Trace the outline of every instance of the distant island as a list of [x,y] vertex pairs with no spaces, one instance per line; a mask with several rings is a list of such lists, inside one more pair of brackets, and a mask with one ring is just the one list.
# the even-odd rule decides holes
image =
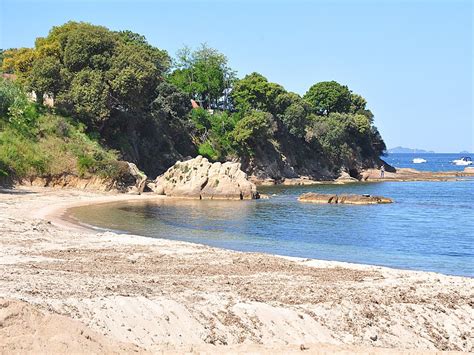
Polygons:
[[387,150],[387,153],[391,154],[396,153],[405,153],[409,154],[422,153],[427,153],[432,154],[436,152],[432,151],[428,151],[421,149],[408,148],[399,146],[392,148]]
[[470,154],[470,152],[465,150],[464,150],[459,153],[460,154]]

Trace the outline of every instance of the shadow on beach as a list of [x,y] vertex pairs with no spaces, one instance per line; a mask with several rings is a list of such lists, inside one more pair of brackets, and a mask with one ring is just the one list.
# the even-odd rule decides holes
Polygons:
[[17,190],[12,187],[0,187],[0,194],[20,195],[32,194],[36,194],[38,193],[33,191]]

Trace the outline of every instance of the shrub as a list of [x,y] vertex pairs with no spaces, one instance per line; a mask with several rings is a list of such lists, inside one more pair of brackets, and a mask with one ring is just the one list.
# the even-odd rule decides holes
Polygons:
[[212,146],[210,142],[209,141],[205,141],[205,142],[199,145],[198,149],[198,153],[203,156],[213,161],[218,160],[219,156],[218,154]]
[[58,175],[64,173],[70,173],[85,177],[97,174],[102,176],[113,177],[120,175],[122,167],[114,166],[117,161],[117,153],[101,147],[98,142],[90,138],[84,131],[84,126],[64,117],[51,114],[41,114],[36,117],[34,121],[21,127],[13,122],[6,122],[4,126],[0,131],[0,174],[20,178],[45,175]]
[[198,131],[202,132],[206,131],[211,128],[210,118],[210,114],[204,109],[200,108],[196,108],[191,111],[191,119]]
[[252,154],[253,152],[252,148],[270,138],[275,130],[275,123],[272,115],[266,112],[258,111],[252,111],[237,123],[232,133],[232,139],[240,151]]

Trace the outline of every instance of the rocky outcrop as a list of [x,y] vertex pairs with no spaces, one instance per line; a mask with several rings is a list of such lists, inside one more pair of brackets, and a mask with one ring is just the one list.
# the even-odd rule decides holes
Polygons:
[[195,158],[182,162],[179,161],[162,175],[158,177],[154,183],[147,186],[155,192],[169,196],[190,198],[197,199],[254,199],[259,197],[255,185],[247,179],[247,175],[240,169],[240,164],[231,162],[221,163],[211,163],[205,158],[200,155]]
[[258,145],[254,147],[254,153],[251,157],[247,156],[240,157],[240,161],[242,165],[242,169],[256,180],[261,181],[272,181],[277,184],[279,184],[286,180],[307,177],[312,180],[334,180],[337,176],[333,171],[331,162],[313,150],[300,140],[295,138],[290,135],[285,135],[278,138],[278,144],[274,141]]
[[72,188],[84,190],[105,191],[110,191],[114,190],[119,192],[130,193],[140,193],[144,191],[147,176],[137,168],[135,164],[127,162],[118,162],[120,165],[120,173],[118,177],[114,178],[96,176],[86,177],[82,177],[69,173],[65,173],[57,175],[39,176],[21,180],[20,184],[25,185],[45,187],[64,188]]
[[300,196],[298,200],[302,202],[307,202],[321,204],[354,204],[359,205],[378,204],[382,204],[391,203],[394,201],[392,199],[380,196],[362,195],[345,195],[327,194],[311,193],[307,193]]
[[125,172],[117,183],[118,187],[126,190],[126,192],[133,193],[143,193],[147,179],[147,176],[141,171],[137,167],[134,163],[126,162],[128,167]]
[[355,182],[359,182],[359,180],[358,179],[351,176],[350,175],[350,174],[344,171],[340,173],[340,175],[335,181],[335,182],[345,184],[343,183]]

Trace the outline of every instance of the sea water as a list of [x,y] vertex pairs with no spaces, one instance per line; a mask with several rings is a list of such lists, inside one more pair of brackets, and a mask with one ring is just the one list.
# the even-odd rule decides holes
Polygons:
[[[461,153],[457,154],[449,153],[395,153],[382,157],[388,164],[400,168],[411,168],[424,171],[463,171],[466,166],[458,166],[452,163],[453,160],[460,159],[461,157],[468,156],[474,159],[474,154],[470,153]],[[425,163],[413,163],[413,159],[420,158],[427,160]]]
[[[245,201],[166,200],[129,202],[98,205],[72,209],[72,215],[81,221],[93,226],[152,237],[184,241],[241,251],[261,252],[291,256],[379,265],[405,269],[432,271],[455,275],[474,276],[474,180],[445,182],[400,182],[360,183],[344,185],[319,185],[300,187],[280,186],[261,188],[262,192],[270,195],[270,199]],[[396,202],[386,205],[321,205],[298,202],[297,197],[307,192],[332,193],[350,193],[380,195],[392,198]]]

